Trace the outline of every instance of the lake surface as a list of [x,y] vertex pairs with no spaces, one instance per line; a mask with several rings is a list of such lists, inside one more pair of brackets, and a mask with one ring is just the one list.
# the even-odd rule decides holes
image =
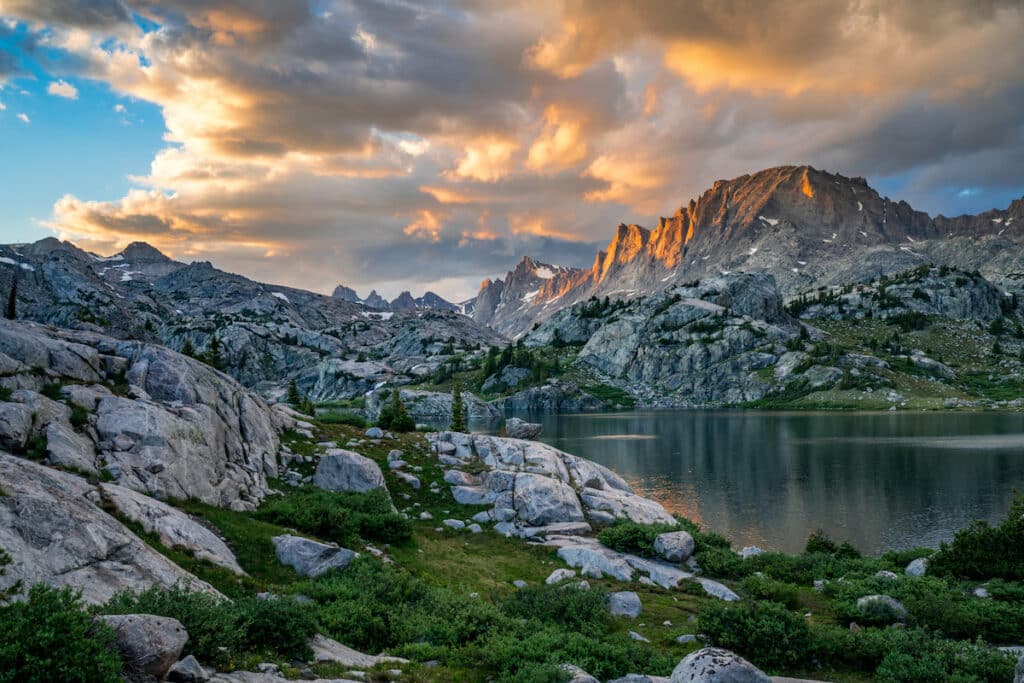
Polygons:
[[659,411],[534,417],[545,425],[541,441],[608,466],[629,480],[635,488],[669,508],[729,537],[736,547],[753,544],[769,550],[800,551],[811,531],[820,528],[838,541],[847,540],[867,554],[919,546],[936,546],[976,518],[998,523],[1008,509],[1014,489],[1024,492],[1024,413],[825,413],[750,411]]

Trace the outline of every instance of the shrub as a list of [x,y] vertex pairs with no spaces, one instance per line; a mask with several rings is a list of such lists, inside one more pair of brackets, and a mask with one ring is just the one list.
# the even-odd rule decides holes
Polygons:
[[106,625],[96,622],[83,610],[79,597],[68,589],[55,589],[39,584],[30,589],[26,601],[0,606],[0,683],[47,683],[51,681],[84,681],[99,683],[116,683],[122,680],[122,661],[114,646],[114,633]]
[[154,587],[140,593],[123,592],[98,609],[103,614],[124,614],[143,613],[174,618],[182,623],[190,636],[183,654],[191,654],[201,661],[223,667],[245,653],[271,654],[291,658],[306,658],[311,654],[306,640],[317,631],[316,612],[291,597],[262,600],[252,597],[231,601],[212,594],[191,591],[179,586],[168,588]]
[[292,527],[313,535],[344,545],[354,544],[359,538],[387,543],[396,543],[409,539],[413,527],[408,519],[394,511],[388,493],[381,489],[364,493],[352,492],[331,492],[313,487],[306,487],[283,496],[267,499],[257,512],[257,517],[269,522]]
[[571,585],[542,585],[519,589],[503,604],[503,611],[511,617],[526,619],[534,618],[547,623],[552,623],[586,635],[595,635],[601,633],[609,624],[609,614],[605,604],[607,596],[603,591],[578,589]]
[[847,666],[856,669],[875,673],[876,680],[894,683],[917,683],[921,681],[989,681],[994,682],[1012,680],[1014,659],[1003,652],[980,644],[936,638],[923,629],[862,629],[856,632],[833,626],[818,626],[812,629],[813,654],[817,660],[829,662],[833,667]]
[[655,554],[653,544],[657,536],[663,533],[680,530],[677,525],[669,524],[657,524],[645,525],[625,520],[620,520],[598,533],[598,540],[604,545],[617,551],[648,557],[653,557]]
[[763,667],[782,667],[791,666],[806,659],[811,646],[810,631],[804,618],[789,611],[778,603],[752,600],[739,603],[710,603],[702,608],[698,620],[701,630],[708,635],[715,645],[734,651]]
[[667,675],[678,660],[673,660],[664,655],[659,655],[622,635],[598,639],[560,629],[552,625],[543,625],[534,620],[523,624],[514,622],[509,628],[495,631],[474,654],[474,659],[465,661],[467,665],[497,672],[499,681],[524,683],[565,681],[566,675],[557,669],[558,665],[568,662],[580,667],[600,680],[616,678],[631,672],[642,671]]
[[358,557],[342,572],[333,573],[294,585],[293,590],[320,603],[320,623],[326,634],[356,649],[378,652],[399,644],[395,630],[402,616],[395,606],[402,605],[407,608],[424,600],[427,593],[427,587],[410,575],[368,557]]
[[730,549],[718,547],[709,547],[697,553],[696,558],[699,565],[706,574],[717,578],[734,579],[742,578],[754,572],[753,564],[745,560]]
[[114,596],[108,603],[99,608],[99,612],[105,614],[129,614],[142,613],[174,618],[182,623],[190,636],[183,654],[191,654],[204,663],[219,666],[227,666],[232,655],[238,652],[243,641],[233,603],[217,596],[206,593],[194,592],[178,586],[167,588],[154,587],[139,593],[124,592]]
[[318,415],[317,420],[324,424],[342,424],[362,428],[366,427],[367,423],[363,417],[354,413],[348,412],[343,412],[333,411]]
[[796,585],[773,580],[765,576],[752,575],[745,578],[742,583],[743,592],[748,596],[754,599],[768,601],[783,604],[790,609],[795,609],[800,606],[799,589]]
[[1007,517],[999,526],[991,527],[983,522],[977,522],[955,534],[953,541],[949,544],[943,543],[938,552],[929,560],[929,573],[973,579],[998,578],[1009,580],[1024,580],[1024,495],[1017,495],[1012,503]]
[[61,399],[61,389],[62,385],[58,382],[56,383],[44,383],[40,390],[40,393],[47,398],[57,401]]
[[71,405],[70,422],[73,427],[80,428],[86,426],[88,423],[88,412],[82,406],[76,405]]
[[240,644],[240,649],[253,652],[271,652],[292,659],[307,660],[312,653],[308,645],[308,640],[317,630],[316,613],[306,604],[289,596],[264,600],[252,598],[236,601],[236,618],[243,633]]

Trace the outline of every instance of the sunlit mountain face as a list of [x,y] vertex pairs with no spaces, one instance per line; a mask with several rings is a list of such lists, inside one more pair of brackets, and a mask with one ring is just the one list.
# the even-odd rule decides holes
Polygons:
[[[561,1],[498,3],[432,2],[244,2],[124,0],[0,0],[0,242],[32,242],[51,235],[106,256],[142,240],[181,262],[206,261],[256,279],[330,294],[338,284],[411,308],[426,290],[450,302],[467,302],[490,280],[490,298],[501,304],[495,282],[511,269],[539,305],[585,293],[643,290],[661,280],[742,257],[744,267],[773,269],[784,289],[814,267],[814,258],[780,255],[794,245],[832,239],[861,250],[953,225],[935,217],[1005,210],[1024,193],[1024,12],[1020,2],[911,2],[749,3]],[[790,242],[771,241],[761,234],[777,226]],[[927,224],[899,206],[899,200],[928,215]],[[756,181],[725,187],[715,181],[748,177]],[[893,238],[892,216],[905,231]]]

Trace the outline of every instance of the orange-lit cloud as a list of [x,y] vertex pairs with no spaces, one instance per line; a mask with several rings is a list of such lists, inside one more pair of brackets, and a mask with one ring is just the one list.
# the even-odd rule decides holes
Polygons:
[[[162,113],[167,143],[122,197],[74,197],[55,187],[52,229],[104,252],[138,238],[189,258],[218,253],[226,267],[328,292],[340,280],[367,288],[375,282],[461,281],[500,273],[530,249],[547,259],[586,264],[588,243],[605,241],[617,222],[651,224],[719,179],[782,163],[809,163],[853,175],[910,178],[907,189],[936,204],[958,183],[1024,187],[1024,69],[1024,10],[1016,0],[979,3],[881,0],[723,2],[644,0],[519,0],[512,2],[338,3],[147,0],[71,3],[54,0],[0,0],[0,17],[19,23],[48,54],[46,82],[65,85],[71,76],[103,82],[120,97],[154,104]],[[159,28],[144,32],[138,16]],[[266,255],[290,255],[285,266]]]
[[481,139],[472,141],[465,145],[465,155],[459,160],[454,170],[455,175],[485,182],[494,182],[507,175],[513,169],[512,156],[518,148],[518,144],[513,140],[504,139],[497,137],[486,137]]
[[544,116],[545,124],[543,130],[530,147],[526,163],[527,168],[542,173],[549,173],[561,171],[576,165],[588,157],[588,148],[585,125],[587,121],[586,116],[559,105],[550,105],[545,111]]

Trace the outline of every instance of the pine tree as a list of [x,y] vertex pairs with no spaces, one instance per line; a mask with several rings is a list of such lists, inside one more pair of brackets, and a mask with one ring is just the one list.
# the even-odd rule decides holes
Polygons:
[[195,351],[193,343],[188,339],[186,339],[182,347],[181,352],[184,355],[191,357],[195,357]]
[[12,278],[12,282],[6,309],[6,318],[9,320],[15,320],[17,316],[16,306],[17,308],[17,293],[18,277],[16,270]]
[[292,379],[289,385],[287,397],[288,403],[297,409],[301,406],[302,398],[297,386],[296,380]]
[[211,339],[207,355],[207,363],[211,366],[219,370],[223,370],[225,366],[224,360],[221,351],[221,344],[216,334],[215,333]]
[[467,432],[468,430],[466,419],[466,413],[462,395],[462,389],[459,383],[455,381],[452,391],[452,414],[449,429],[454,432]]
[[400,395],[398,388],[393,388],[392,393],[390,416],[390,429],[394,431],[403,432],[415,431],[415,422],[408,413]]

